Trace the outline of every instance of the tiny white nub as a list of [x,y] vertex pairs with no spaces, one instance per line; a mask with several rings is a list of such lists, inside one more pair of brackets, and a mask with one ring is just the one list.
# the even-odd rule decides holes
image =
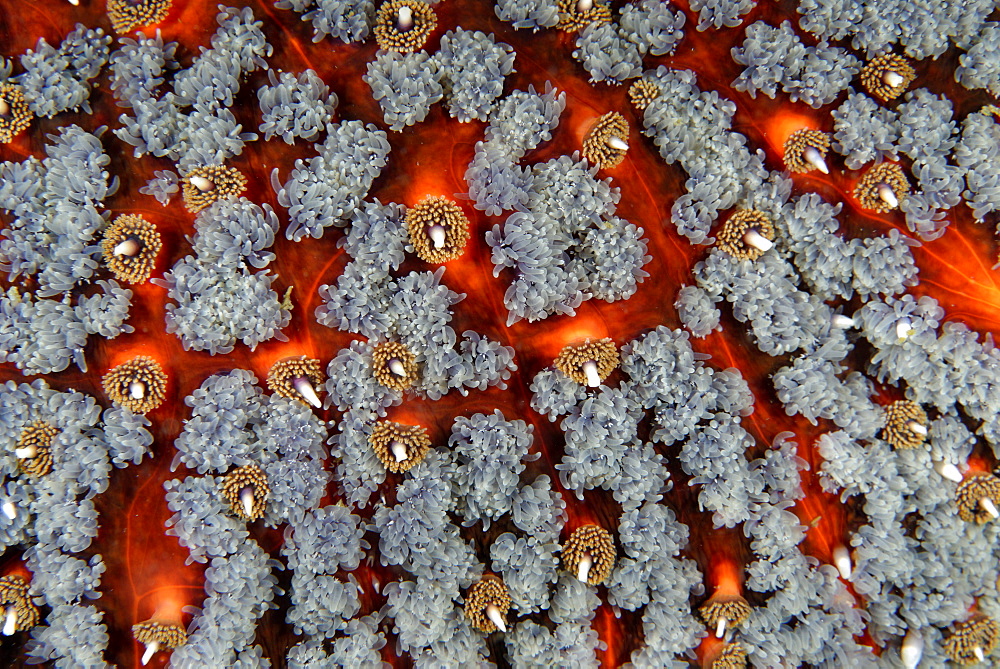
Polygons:
[[762,235],[756,229],[748,229],[743,236],[743,241],[747,244],[763,252],[770,250],[773,246],[773,242]]
[[803,156],[804,154],[805,161],[824,174],[829,174],[828,168],[822,155],[819,150],[810,146],[805,148]]
[[973,652],[979,662],[985,662],[985,655],[983,650],[980,646],[976,646],[973,648]]
[[37,453],[37,447],[33,445],[29,446],[15,449],[15,456],[20,459],[34,458]]
[[394,439],[390,444],[390,449],[397,463],[404,462],[408,457],[406,449],[404,444]]
[[494,625],[498,628],[500,632],[506,633],[507,629],[506,624],[498,607],[492,603],[486,606],[486,615]]
[[13,502],[7,500],[2,505],[3,514],[11,520],[15,520],[17,516],[17,509]]
[[582,366],[583,371],[586,376],[587,386],[592,388],[597,387],[601,384],[601,380],[597,368],[596,362],[591,360],[592,361],[586,361]]
[[895,88],[899,86],[903,83],[904,79],[901,75],[896,72],[889,70],[884,73],[883,78],[884,83],[891,88]]
[[927,436],[928,432],[927,428],[914,420],[911,420],[906,423],[906,426],[913,432],[922,436]]
[[132,381],[129,385],[129,394],[133,399],[140,400],[144,398],[146,389],[144,384],[140,381]]
[[79,5],[79,0],[68,0],[72,5],[77,6]]
[[840,314],[835,314],[832,318],[832,327],[839,329],[849,329],[855,327],[856,323],[853,318]]
[[899,203],[897,198],[892,188],[888,184],[882,183],[877,186],[877,192],[881,200],[892,208],[896,208]]
[[851,575],[852,569],[851,559],[848,550],[843,546],[836,546],[833,551],[833,559],[834,565],[837,569],[842,579],[849,580]]
[[315,408],[321,408],[322,404],[316,392],[308,378],[299,376],[292,380],[293,387],[309,404]]
[[942,461],[935,463],[934,468],[941,476],[956,483],[961,483],[963,479],[962,474],[955,464]]
[[239,498],[244,511],[245,515],[252,516],[254,503],[253,490],[251,486],[244,486],[239,493]]
[[1000,518],[1000,513],[992,500],[988,497],[984,497],[979,500],[979,504],[982,509],[994,519]]
[[717,624],[715,634],[717,638],[723,638],[726,629],[727,621],[724,616],[720,618]]
[[589,578],[589,572],[593,564],[593,561],[590,553],[585,553],[581,559],[578,566],[577,577],[579,581],[587,583]]
[[901,647],[900,656],[904,666],[907,669],[915,669],[919,664],[922,657],[924,642],[922,635],[918,630],[909,630],[905,636]]
[[578,0],[577,7],[578,12],[585,12],[590,10],[593,6],[593,0]]
[[133,257],[139,252],[140,248],[139,243],[133,239],[126,239],[117,245],[113,250],[113,255],[118,256],[124,256]]
[[403,5],[399,10],[397,16],[397,27],[399,31],[404,32],[410,30],[413,26],[412,10],[408,5]]
[[0,98],[0,116],[7,116],[10,112],[10,108],[8,103],[2,98]]
[[405,369],[401,361],[397,358],[393,358],[388,361],[388,365],[391,372],[397,376],[404,377],[406,374]]
[[896,329],[897,339],[903,340],[909,337],[913,333],[913,329],[909,320],[904,318],[897,322]]
[[154,641],[147,645],[141,659],[141,664],[146,665],[152,657],[159,649],[159,642]]
[[625,141],[618,137],[611,135],[606,141],[606,143],[609,148],[621,151],[628,151],[629,147]]
[[189,182],[199,190],[204,192],[214,189],[214,183],[210,180],[204,177],[197,175],[190,177]]
[[429,226],[428,230],[428,234],[431,239],[435,249],[439,249],[444,248],[446,239],[446,232],[444,226],[437,224]]
[[4,624],[2,632],[6,636],[11,636],[16,630],[17,616],[16,607],[12,605],[7,607],[5,614]]

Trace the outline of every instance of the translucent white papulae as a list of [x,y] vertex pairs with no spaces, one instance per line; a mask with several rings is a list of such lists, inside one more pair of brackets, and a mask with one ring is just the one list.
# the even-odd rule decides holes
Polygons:
[[592,555],[588,552],[583,555],[578,565],[577,574],[578,580],[587,584],[589,577],[589,573],[593,564]]
[[158,641],[153,641],[147,645],[141,659],[141,664],[146,665],[152,657],[159,649],[160,645]]
[[239,493],[239,498],[245,514],[249,517],[252,515],[254,502],[253,491],[252,486],[244,486]]
[[891,88],[895,88],[899,86],[903,83],[904,79],[899,73],[891,70],[887,70],[882,77],[884,83]]
[[322,404],[315,390],[309,380],[305,377],[300,376],[293,379],[292,383],[293,387],[305,401],[315,408],[321,408]]
[[899,203],[897,198],[892,188],[888,184],[880,183],[876,189],[880,199],[892,208],[896,208]]
[[113,255],[118,256],[125,256],[132,257],[139,253],[140,249],[139,243],[133,239],[126,239],[114,247],[113,251]]
[[587,386],[593,388],[597,387],[602,383],[597,368],[596,361],[591,360],[583,363],[582,368],[587,380]]
[[446,239],[446,232],[444,226],[437,224],[429,226],[428,230],[428,234],[435,249],[439,249],[444,248]]
[[486,614],[489,619],[501,632],[506,633],[507,630],[505,621],[502,614],[497,606],[493,604],[489,604],[486,608]]
[[963,475],[956,465],[943,461],[939,461],[934,464],[934,468],[937,473],[943,477],[956,483],[961,483],[963,479]]
[[854,319],[842,314],[836,314],[831,318],[831,323],[834,328],[846,330],[855,327],[856,323]]
[[817,148],[808,145],[803,152],[803,156],[810,165],[824,174],[829,174],[829,170],[823,156]]
[[15,520],[17,517],[17,508],[15,504],[9,500],[6,500],[2,505],[2,510],[5,516],[6,516],[11,520]]
[[405,369],[401,361],[397,358],[393,358],[388,361],[388,365],[391,372],[397,376],[404,377],[406,374]]
[[138,400],[142,400],[145,396],[146,389],[144,384],[140,381],[133,381],[129,383],[129,394],[131,398]]
[[624,151],[628,151],[629,145],[625,141],[620,138],[616,136],[612,135],[606,141],[607,146],[615,150]]
[[2,632],[4,636],[11,636],[16,630],[17,616],[16,607],[13,605],[9,605],[6,609],[4,619],[4,623]]
[[852,572],[852,567],[851,558],[847,548],[841,545],[834,548],[832,554],[834,566],[836,567],[842,579],[849,580]]
[[406,5],[402,5],[398,11],[397,16],[397,29],[402,32],[410,30],[413,26],[412,9]]
[[404,444],[394,439],[390,444],[390,450],[394,457],[397,463],[404,462],[408,457],[406,449]]
[[919,664],[923,655],[924,640],[922,635],[918,630],[912,629],[906,633],[901,646],[900,655],[903,664],[906,669],[915,669]]
[[773,242],[762,235],[755,229],[751,228],[744,233],[743,237],[743,241],[747,244],[763,252],[770,250],[773,246]]

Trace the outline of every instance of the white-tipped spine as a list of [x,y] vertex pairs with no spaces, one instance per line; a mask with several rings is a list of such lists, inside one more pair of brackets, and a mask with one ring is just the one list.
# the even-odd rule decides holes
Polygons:
[[822,154],[817,148],[808,145],[803,152],[803,156],[807,163],[824,174],[829,174],[829,170]]
[[114,247],[113,251],[113,255],[118,257],[122,256],[133,257],[139,253],[140,249],[139,243],[134,239],[126,239]]
[[852,566],[850,554],[846,547],[842,546],[838,546],[834,548],[832,553],[834,566],[836,567],[842,579],[849,580],[852,572]]
[[207,178],[199,175],[194,175],[189,178],[190,183],[202,192],[206,192],[212,190],[215,186],[213,182]]
[[582,369],[586,377],[586,384],[588,387],[595,388],[601,385],[601,379],[597,367],[596,361],[591,360],[583,363]]
[[322,404],[315,390],[307,377],[300,376],[293,379],[292,383],[293,387],[304,400],[314,408],[321,408]]
[[489,604],[486,608],[486,614],[489,620],[497,627],[500,632],[505,633],[507,632],[507,628],[506,623],[501,612],[497,606],[493,604]]
[[904,77],[895,71],[887,70],[882,77],[884,83],[891,88],[898,88],[904,81]]
[[397,440],[393,440],[390,444],[390,450],[394,457],[396,462],[399,463],[406,461],[408,457],[408,455],[404,444]]
[[854,328],[856,324],[855,320],[852,318],[842,314],[835,314],[832,318],[831,323],[834,328],[844,330]]
[[17,622],[17,614],[16,607],[12,604],[6,607],[4,618],[4,623],[2,632],[4,636],[12,636],[16,630]]
[[879,197],[882,201],[886,203],[889,207],[894,208],[898,207],[899,202],[893,189],[887,184],[882,183],[877,186],[876,190]]
[[129,383],[129,394],[132,399],[141,400],[145,397],[146,391],[145,384],[140,381],[133,381]]
[[5,500],[2,505],[2,510],[4,514],[8,519],[13,520],[17,519],[17,508],[15,504],[9,500]]
[[725,634],[727,623],[726,617],[720,617],[716,625],[715,634],[717,638],[722,639]]
[[917,629],[911,629],[906,634],[901,645],[900,656],[903,664],[906,669],[916,669],[920,662],[922,657],[924,645],[924,640],[922,635]]
[[412,14],[412,9],[407,5],[402,5],[398,11],[396,24],[397,28],[400,32],[406,32],[413,28],[414,24]]
[[755,229],[748,229],[743,236],[743,241],[750,246],[764,252],[769,251],[773,246],[773,242],[762,235]]
[[249,517],[253,515],[254,499],[253,488],[250,486],[244,486],[239,493],[239,499],[245,515]]
[[1000,513],[992,499],[988,497],[984,497],[979,499],[979,506],[993,519],[1000,518]]
[[901,318],[896,325],[896,332],[897,338],[901,341],[905,340],[915,332],[910,321],[906,318]]
[[622,139],[616,136],[612,135],[606,140],[607,146],[612,149],[620,151],[629,151],[629,145]]
[[144,667],[159,649],[160,645],[158,641],[153,641],[147,645],[141,659],[141,663]]
[[963,479],[963,475],[956,465],[943,461],[939,461],[934,464],[934,468],[937,473],[943,477],[956,483],[961,483]]
[[34,445],[30,445],[22,448],[17,448],[14,452],[16,457],[20,459],[26,459],[35,457],[37,454],[37,447]]
[[577,579],[584,583],[588,583],[589,577],[589,573],[593,564],[593,560],[590,553],[585,553],[582,557],[578,565],[577,574]]
[[435,224],[428,227],[428,235],[430,238],[435,249],[440,249],[444,248],[446,240],[446,231],[443,225]]

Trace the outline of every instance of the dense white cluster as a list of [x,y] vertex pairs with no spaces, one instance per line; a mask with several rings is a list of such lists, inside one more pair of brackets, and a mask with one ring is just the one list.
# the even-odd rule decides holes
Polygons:
[[216,20],[220,26],[212,38],[212,48],[203,50],[190,67],[175,71],[171,90],[156,96],[163,72],[174,67],[175,43],[163,44],[158,35],[155,40],[143,39],[136,43],[126,42],[113,56],[115,76],[114,87],[121,106],[131,106],[134,115],[122,114],[119,119],[123,126],[113,131],[120,139],[134,146],[136,158],[146,153],[175,160],[183,173],[199,166],[217,165],[241,153],[246,142],[256,140],[256,134],[244,132],[230,109],[239,90],[241,78],[267,65],[263,58],[273,53],[261,29],[262,21],[256,21],[250,8],[239,10],[222,6]]

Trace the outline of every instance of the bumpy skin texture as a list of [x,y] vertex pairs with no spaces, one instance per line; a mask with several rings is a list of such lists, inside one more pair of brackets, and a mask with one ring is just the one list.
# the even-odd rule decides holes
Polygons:
[[[134,666],[142,649],[129,630],[150,620],[189,631],[169,663],[190,667],[599,666],[663,667],[692,661],[715,667],[859,666],[895,661],[908,631],[924,638],[924,665],[997,659],[995,626],[997,478],[986,472],[1000,453],[1000,393],[994,224],[999,209],[996,101],[1000,31],[987,0],[951,5],[905,1],[782,4],[694,0],[684,9],[659,0],[455,0],[423,6],[411,0],[247,0],[240,9],[190,2],[116,38],[87,27],[110,25],[103,2],[0,1],[0,332],[0,546],[7,576],[20,575],[39,617],[0,647],[0,665]],[[160,234],[155,266],[114,274],[118,217],[141,215]],[[157,408],[130,406],[125,376],[104,392],[103,375],[140,355],[156,359],[169,378]],[[862,66],[899,55],[919,74],[893,101],[866,90]],[[406,220],[428,198],[462,211],[442,255],[426,254],[428,220]],[[784,157],[784,139],[802,127],[819,132],[829,175]],[[629,155],[612,170],[607,138],[586,138],[594,119],[612,119]],[[402,1],[436,16],[385,41]],[[707,601],[725,568],[736,571],[741,600]],[[746,214],[774,248],[756,254],[744,242]],[[312,407],[294,390],[296,374],[307,376],[320,398]],[[579,527],[602,528],[600,544],[571,545]],[[213,187],[201,191],[189,173],[208,165]],[[597,554],[585,584],[576,578],[585,552]],[[184,178],[190,209],[168,199]],[[490,628],[490,604],[504,615],[506,633]],[[588,341],[596,350],[558,357],[562,348]],[[886,410],[903,397],[924,412]],[[723,617],[731,637],[708,644]],[[891,208],[878,190],[884,181],[899,202]],[[599,384],[580,368],[593,359]]]

